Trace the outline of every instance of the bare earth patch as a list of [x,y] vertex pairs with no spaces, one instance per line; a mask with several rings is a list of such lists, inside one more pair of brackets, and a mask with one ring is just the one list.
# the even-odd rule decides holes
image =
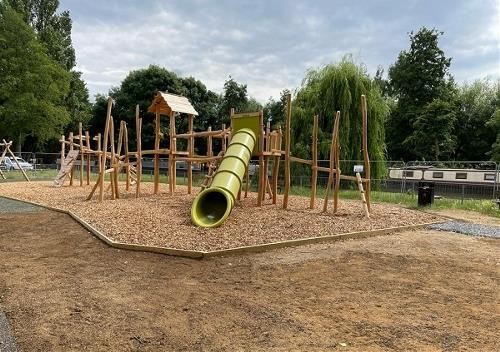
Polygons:
[[288,248],[257,254],[212,258],[202,261],[143,252],[125,251],[107,246],[66,215],[47,211],[24,213],[0,213],[0,224],[15,224],[15,226],[0,226],[0,309],[6,313],[19,348],[24,351],[332,351],[498,351],[500,346],[498,296],[500,241],[427,230],[407,231],[392,235]]
[[176,193],[169,195],[164,184],[160,194],[152,195],[152,184],[144,183],[141,197],[136,199],[132,192],[116,200],[108,199],[100,204],[97,200],[84,201],[91,190],[91,186],[54,188],[50,182],[0,183],[0,196],[4,195],[15,198],[70,211],[87,222],[113,240],[118,242],[165,247],[189,250],[208,251],[312,237],[427,223],[442,220],[439,216],[385,204],[372,204],[372,218],[365,219],[360,201],[341,200],[338,214],[333,215],[332,210],[325,214],[321,212],[323,200],[319,199],[315,210],[308,209],[310,198],[293,196],[289,200],[290,209],[285,211],[281,207],[281,199],[278,199],[278,205],[272,205],[268,199],[262,208],[256,206],[255,194],[249,194],[249,198],[238,202],[227,222],[221,227],[213,229],[204,229],[193,226],[190,219],[191,203],[198,190],[188,196],[186,187],[178,186]]

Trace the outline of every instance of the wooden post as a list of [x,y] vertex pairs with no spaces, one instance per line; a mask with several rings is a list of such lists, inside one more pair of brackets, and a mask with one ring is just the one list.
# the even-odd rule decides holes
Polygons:
[[[269,156],[265,155],[264,156],[264,162],[263,177],[264,177],[263,186],[262,199],[264,202],[265,198],[266,192],[268,185],[268,174]],[[270,145],[270,122],[267,122],[265,132],[263,132],[264,140],[264,147],[263,151],[268,152],[271,150]]]
[[101,133],[98,133],[97,138],[97,142],[98,144],[97,149],[99,153],[98,154],[98,169],[99,173],[101,172],[101,168],[102,154],[101,135]]
[[[192,137],[193,129],[193,120],[194,116],[190,113],[188,116],[188,133],[192,135],[189,138],[188,137],[187,145],[188,157],[191,158],[193,157],[194,144],[194,140],[193,135]],[[190,159],[187,163],[187,180],[188,194],[191,194],[192,190],[192,162]]]
[[112,181],[111,185],[112,191],[112,199],[119,198],[118,179],[118,166],[115,148],[114,131],[114,122],[113,117],[111,117],[110,122],[110,135],[111,157],[111,166],[113,170],[113,171],[110,176]]
[[315,115],[313,119],[312,145],[312,158],[311,171],[312,175],[311,184],[311,191],[310,208],[314,210],[315,204],[316,193],[317,183],[317,145],[318,123],[318,115]]
[[221,141],[221,148],[224,154],[225,154],[227,148],[226,131],[226,125],[224,124],[222,124],[222,128],[223,134]]
[[170,170],[169,175],[170,175],[169,180],[169,186],[170,194],[173,194],[175,192],[176,180],[176,139],[175,118],[175,114],[172,110],[170,113],[170,142],[169,165]]
[[[69,139],[68,137],[69,143],[69,149],[71,152],[74,148],[73,141],[73,132],[70,132],[69,135]],[[70,186],[73,186],[74,170],[74,165],[71,169],[70,174]]]
[[366,203],[369,211],[371,208],[371,175],[370,162],[368,150],[368,145],[367,140],[368,136],[367,123],[367,105],[366,96],[362,94],[361,99],[362,107],[362,144],[364,164],[365,176]]
[[139,105],[136,105],[136,143],[137,147],[136,178],[136,198],[138,198],[140,194],[140,190],[142,171],[142,140],[141,136],[142,132],[142,119],[140,116]]
[[244,198],[247,198],[248,194],[250,181],[249,172],[249,165],[251,164],[248,164],[246,168],[245,177],[245,189]]
[[86,184],[89,185],[90,185],[90,179],[91,165],[90,167],[91,161],[91,156],[90,149],[91,151],[90,136],[89,131],[85,131],[86,147],[86,153],[87,157],[86,164]]
[[[323,206],[323,212],[327,211],[329,196],[330,189],[332,186],[334,173],[337,171],[334,169],[335,151],[335,144],[336,128],[338,128],[338,124],[336,123],[340,117],[340,111],[337,111],[336,114],[335,121],[332,133],[331,146],[330,150],[329,163],[329,174],[326,188],[325,192],[325,196]],[[340,174],[335,176],[340,177]]]
[[360,173],[356,173],[356,177],[359,191],[360,191],[360,194],[362,202],[365,215],[368,218],[370,218],[370,216],[368,208],[364,190],[363,189],[363,183],[361,178]]
[[154,194],[158,194],[159,188],[159,164],[160,160],[159,159],[160,137],[160,114],[159,109],[160,107],[158,103],[155,108],[155,141],[154,148],[155,152],[154,161]]
[[123,131],[123,135],[124,155],[124,159],[126,170],[126,191],[129,191],[131,182],[130,177],[130,161],[129,157],[128,140],[128,131],[127,127],[126,122],[123,122],[124,129]]
[[263,111],[260,111],[259,135],[258,138],[259,148],[259,178],[258,187],[257,202],[257,206],[262,206],[262,201],[265,194],[265,172],[264,167],[265,169],[264,158],[264,130],[263,115]]
[[30,180],[23,168],[20,165],[16,158],[16,157],[11,150],[10,147],[12,145],[12,141],[8,143],[7,143],[5,139],[3,139],[3,143],[6,149],[6,153],[7,151],[11,156],[15,163],[22,173],[26,181],[30,182]]
[[340,112],[338,112],[335,119],[334,124],[335,143],[334,145],[335,151],[334,149],[335,171],[336,169],[335,178],[334,201],[334,213],[336,213],[338,209],[338,201],[340,189],[341,172],[340,167],[340,147],[339,130],[340,116]]
[[107,156],[106,156],[108,145],[108,140],[110,125],[111,116],[112,102],[112,98],[108,98],[108,102],[106,119],[105,130],[104,134],[103,147],[101,153],[101,163],[99,177],[99,184],[100,188],[99,193],[99,201],[102,202],[104,198],[104,176],[106,168],[106,164]]
[[283,208],[287,210],[288,204],[288,198],[290,186],[290,147],[291,131],[290,133],[291,127],[291,94],[288,94],[287,97],[286,123],[285,128],[285,174],[284,185]]
[[277,133],[275,141],[275,146],[273,146],[273,149],[277,150],[279,154],[277,154],[279,155],[274,157],[273,174],[273,185],[272,189],[273,195],[273,199],[272,203],[277,205],[277,192],[279,176],[279,167],[281,156],[281,152],[282,136],[281,127],[279,127]]
[[84,186],[83,185],[83,181],[84,169],[83,171],[84,163],[84,154],[83,139],[82,128],[82,124],[83,123],[79,122],[79,147],[80,165],[79,169],[80,179],[80,187]]
[[61,138],[61,157],[60,161],[61,169],[65,159],[65,144],[66,146],[65,139],[65,135],[62,135]]
[[[0,143],[0,146],[3,146],[4,148],[4,149],[0,157],[0,165],[1,165],[4,159],[7,152],[7,148],[5,144],[5,140],[4,139],[4,143]],[[0,175],[5,181],[6,177],[0,169]]]

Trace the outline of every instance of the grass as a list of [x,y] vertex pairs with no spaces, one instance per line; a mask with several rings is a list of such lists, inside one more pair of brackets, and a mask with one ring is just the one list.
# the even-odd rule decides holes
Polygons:
[[[435,210],[446,209],[454,209],[472,211],[495,217],[500,218],[500,210],[497,204],[489,199],[463,199],[445,198],[435,199],[433,204],[425,209]],[[372,201],[375,202],[390,203],[414,209],[418,208],[417,203],[417,195],[415,194],[372,191],[371,193]],[[355,190],[341,190],[340,195],[340,199],[360,199],[359,191]],[[295,186],[291,188],[290,193],[292,194],[304,196],[310,196],[310,189],[307,187],[299,187]],[[318,197],[324,197],[324,189],[318,189]]]
[[[441,198],[435,200],[433,204],[427,208],[431,210],[450,209],[454,209],[472,211],[495,217],[500,218],[500,211],[497,204],[488,199],[467,199]],[[409,208],[417,208],[417,195],[415,194],[372,191],[372,201],[377,202],[390,203],[400,205]],[[27,171],[27,175],[33,180],[53,180],[57,174],[57,170],[48,169],[46,170],[39,170]],[[290,194],[310,197],[310,187],[291,186]],[[360,199],[358,190],[341,190],[340,199]],[[15,171],[3,172],[8,181],[23,180],[24,178],[21,171]],[[198,174],[193,174],[193,184],[196,186],[200,185],[204,177]],[[186,185],[188,179],[182,175],[177,178],[177,184],[182,185]],[[153,176],[150,174],[143,174],[142,179],[145,183],[153,181]],[[324,197],[324,188],[318,186],[317,197]],[[160,182],[165,183],[169,180],[164,173],[160,177]],[[97,178],[97,174],[91,173],[91,179],[93,183]],[[252,182],[252,191],[256,191],[255,186],[256,182]],[[77,181],[80,172],[75,172],[75,180]],[[120,174],[120,180],[125,180],[125,174]],[[0,177],[0,182],[4,181]]]

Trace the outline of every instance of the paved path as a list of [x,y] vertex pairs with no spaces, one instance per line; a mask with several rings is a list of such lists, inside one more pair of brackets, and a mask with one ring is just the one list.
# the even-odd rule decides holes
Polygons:
[[0,312],[0,352],[13,352],[17,351],[17,350],[13,336],[12,336],[9,324],[5,315],[1,310]]
[[36,212],[40,211],[45,210],[44,208],[23,202],[6,198],[0,196],[0,213],[15,213]]

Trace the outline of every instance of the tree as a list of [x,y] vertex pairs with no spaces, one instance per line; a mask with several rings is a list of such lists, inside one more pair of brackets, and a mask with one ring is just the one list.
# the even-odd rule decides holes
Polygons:
[[73,47],[71,37],[72,23],[68,10],[59,14],[56,12],[59,6],[59,0],[3,0],[21,15],[24,21],[34,29],[37,34],[39,40],[46,46],[48,55],[64,67],[68,72],[74,67],[76,62],[75,51]]
[[496,131],[496,140],[492,144],[491,151],[486,154],[496,163],[500,163],[500,83],[497,79],[496,88],[496,93],[494,101],[495,110],[491,117],[491,119],[487,122],[487,126],[491,128],[493,132]]
[[88,127],[91,117],[91,112],[92,106],[89,101],[89,94],[84,81],[81,78],[81,72],[71,71],[70,74],[71,76],[69,92],[65,99],[65,104],[71,117],[71,121],[66,127],[66,131],[75,131],[78,127],[78,123],[82,123],[85,128]]
[[[116,120],[123,120],[134,128],[129,129],[135,132],[135,106],[139,104],[143,122],[143,147],[152,147],[154,143],[154,116],[146,111],[151,103],[155,94],[158,90],[187,96],[199,114],[194,120],[194,130],[204,130],[210,126],[219,127],[217,117],[219,102],[219,96],[207,89],[203,83],[191,77],[184,78],[178,77],[175,73],[155,65],[151,65],[147,68],[130,72],[119,87],[112,88],[108,94],[115,100],[115,106],[113,110],[113,115]],[[106,101],[104,97],[98,96],[94,105],[91,124],[101,128],[94,132],[102,131],[104,125]],[[182,115],[176,121],[176,130],[187,130],[187,117]],[[194,147],[203,152],[206,147],[197,143]],[[168,133],[168,123],[162,123],[163,132]],[[129,139],[133,147],[135,141],[135,137],[132,133]]]
[[[311,155],[311,138],[314,115],[319,114],[318,149],[320,159],[328,159],[334,117],[337,110],[341,113],[339,134],[341,150],[341,159],[348,160],[362,160],[361,144],[362,130],[361,101],[361,94],[366,95],[368,112],[368,143],[371,160],[385,161],[384,126],[385,119],[388,113],[388,106],[382,97],[378,88],[367,74],[365,68],[357,65],[349,58],[345,58],[338,64],[330,64],[318,70],[309,71],[292,105],[292,154],[305,158]],[[373,178],[381,176],[384,171],[383,163],[375,163],[373,169]]]
[[279,100],[275,100],[271,97],[268,101],[264,107],[264,116],[267,120],[271,122],[273,128],[277,128],[278,126],[285,127],[285,112],[287,100],[287,95],[291,92],[286,89],[281,91]]
[[498,81],[494,83],[487,79],[483,80],[477,80],[471,84],[464,83],[458,90],[457,109],[457,117],[455,125],[455,132],[458,142],[456,147],[455,156],[456,160],[486,160],[497,135],[497,131],[491,123],[487,122],[491,120],[497,106],[497,96],[500,89],[500,84]]
[[0,135],[16,139],[18,152],[20,151],[21,145],[26,136],[33,136],[39,143],[60,135],[65,124],[70,120],[64,105],[64,98],[68,91],[70,79],[69,74],[59,65],[47,56],[46,49],[37,41],[34,31],[24,23],[19,14],[9,7],[5,5],[0,12],[0,71],[2,79],[0,83]]
[[71,76],[70,88],[65,99],[67,109],[70,115],[70,121],[66,128],[66,132],[73,131],[77,128],[79,122],[86,123],[90,118],[91,105],[89,101],[89,95],[87,87],[81,77],[82,73],[73,70],[76,63],[75,51],[72,45],[71,33],[72,29],[72,22],[69,12],[65,11],[58,13],[59,4],[59,0],[3,0],[21,15],[26,24],[32,27],[37,35],[38,40],[46,47],[48,56],[60,64],[66,71],[70,72]]
[[453,130],[456,117],[455,109],[453,105],[448,102],[436,99],[425,106],[421,114],[417,117],[413,123],[413,130],[410,136],[405,140],[404,144],[411,145],[417,157],[424,159],[439,160],[450,158],[452,152],[455,146],[455,139],[453,134]]
[[236,112],[241,112],[245,111],[248,103],[247,90],[247,85],[237,83],[230,75],[229,79],[225,81],[219,109],[219,123],[229,123],[230,109],[234,108]]
[[401,51],[397,60],[389,69],[389,82],[388,91],[397,101],[397,108],[391,112],[386,129],[388,150],[391,159],[412,159],[416,157],[413,146],[408,143],[411,139],[403,143],[411,133],[417,117],[422,115],[424,107],[436,99],[448,100],[454,93],[454,83],[449,73],[451,58],[445,57],[444,52],[439,48],[438,43],[439,36],[443,34],[435,29],[428,29],[424,27],[417,32],[409,33],[410,45],[409,51]]

